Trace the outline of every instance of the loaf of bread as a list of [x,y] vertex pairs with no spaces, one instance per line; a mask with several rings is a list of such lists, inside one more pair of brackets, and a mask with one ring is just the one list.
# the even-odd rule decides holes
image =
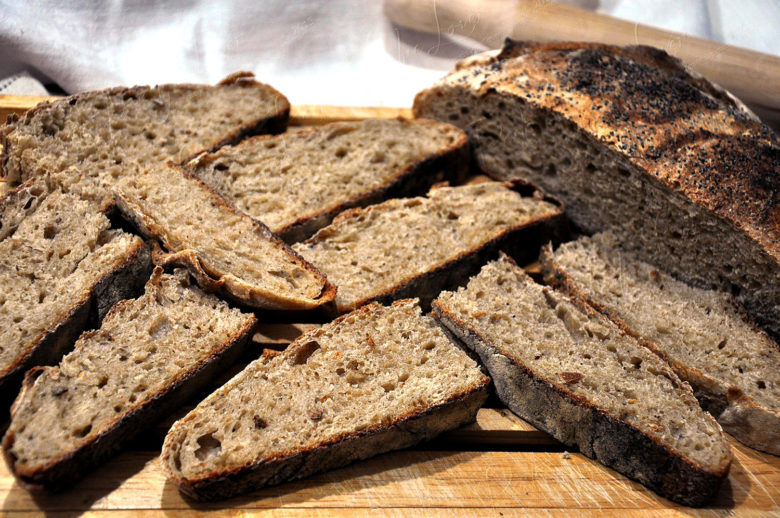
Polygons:
[[269,86],[256,82],[252,74],[241,72],[230,76],[216,86],[198,85],[174,85],[122,87],[80,94],[52,102],[42,103],[22,116],[13,118],[0,131],[0,143],[3,149],[0,159],[0,174],[9,182],[16,183],[46,172],[73,171],[111,183],[130,166],[137,164],[143,166],[173,161],[179,163],[204,150],[213,150],[224,144],[235,143],[248,134],[281,132],[285,129],[289,112],[289,103],[285,97]]
[[664,361],[587,305],[579,306],[559,292],[537,284],[506,256],[488,264],[458,292],[444,292],[433,303],[435,314],[447,328],[477,352],[490,373],[500,398],[512,411],[565,444],[639,482],[673,501],[692,506],[703,505],[712,499],[728,473],[732,457],[728,440],[715,420],[700,408],[689,385],[681,381]]
[[332,302],[336,291],[318,270],[301,258],[261,223],[237,209],[200,180],[192,176],[181,167],[170,165],[146,168],[131,176],[126,176],[114,187],[118,208],[146,237],[158,240],[169,253],[159,255],[155,262],[187,267],[201,286],[208,291],[218,291],[236,301],[255,308],[294,310],[307,310]]
[[2,443],[5,457],[11,471],[25,486],[58,489],[73,483],[78,477],[112,454],[126,441],[180,405],[182,401],[228,363],[234,361],[243,342],[251,335],[256,319],[203,292],[191,283],[186,270],[179,270],[170,275],[157,268],[146,286],[146,291],[140,298],[122,301],[111,309],[99,329],[85,333],[78,339],[75,349],[55,367],[37,367],[27,373],[22,391],[13,406],[11,423]]
[[363,206],[389,198],[410,194],[422,194],[435,183],[443,181],[462,182],[469,167],[468,145],[465,133],[451,125],[431,121],[395,119],[371,119],[357,122],[338,122],[302,129],[277,136],[247,139],[235,147],[225,147],[214,153],[199,157],[188,169],[241,209],[262,222],[289,243],[303,240],[331,221],[335,215],[349,207]]
[[404,300],[387,307],[372,303],[299,337],[283,353],[258,359],[174,425],[165,439],[160,463],[168,479],[187,495],[202,500],[220,499],[263,486],[299,478],[391,450],[407,447],[474,420],[486,397],[489,380],[476,363],[450,341],[430,317],[424,316],[414,300]]
[[24,372],[32,366],[58,362],[87,325],[96,325],[115,302],[140,291],[151,270],[150,251],[140,238],[112,228],[98,200],[85,197],[51,181],[48,175],[31,179],[5,195],[0,201],[0,412],[3,416],[19,389]]
[[502,180],[522,176],[562,200],[572,221],[588,233],[611,229],[625,249],[699,287],[713,287],[733,294],[766,328],[780,335],[780,149],[776,136],[731,98],[701,78],[689,74],[679,62],[662,51],[646,47],[619,48],[596,44],[561,43],[545,44],[507,42],[501,53],[467,61],[432,88],[418,94],[414,106],[414,115],[450,122],[467,131],[476,161],[485,173]]
[[517,181],[512,183],[487,182],[456,187],[440,186],[433,188],[426,198],[395,199],[365,208],[346,211],[307,241],[294,245],[296,251],[323,271],[338,288],[336,303],[339,312],[349,311],[371,300],[385,301],[412,296],[420,298],[425,309],[441,289],[460,285],[488,259],[497,255],[498,250],[504,248],[517,257],[532,258],[542,242],[558,231],[562,220],[562,207],[555,200],[544,197],[532,187]]
[[618,249],[613,234],[603,233],[564,244],[554,252],[549,245],[544,248],[541,260],[545,281],[586,302],[609,317],[626,331],[667,361],[680,378],[690,383],[703,408],[715,417],[726,431],[745,444],[780,456],[780,347],[746,318],[743,311],[737,308],[729,296],[720,292],[691,287]]

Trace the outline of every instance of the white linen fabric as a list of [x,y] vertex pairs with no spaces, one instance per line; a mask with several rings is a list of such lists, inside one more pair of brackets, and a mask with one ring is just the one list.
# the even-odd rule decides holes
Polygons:
[[[292,0],[171,0],[167,1],[137,0],[0,0],[0,79],[27,72],[46,82],[54,82],[70,93],[119,85],[200,82],[212,83],[237,70],[249,70],[284,93],[295,104],[410,106],[415,93],[433,83],[454,65],[455,61],[485,48],[472,40],[441,34],[427,34],[396,27],[383,16],[381,1],[363,0],[298,1]],[[780,53],[780,40],[776,34],[780,17],[780,1],[680,0],[571,0],[567,3],[593,8],[617,16],[776,54]]]

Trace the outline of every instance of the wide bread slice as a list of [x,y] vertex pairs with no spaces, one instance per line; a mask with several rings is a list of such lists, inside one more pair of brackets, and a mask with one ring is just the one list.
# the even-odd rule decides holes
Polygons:
[[443,181],[459,183],[464,179],[469,167],[469,150],[465,133],[452,125],[424,120],[407,120],[398,118],[334,123],[292,131],[281,135],[256,137],[200,157],[187,167],[190,172],[202,179],[241,209],[262,222],[289,243],[303,240],[328,223],[340,212],[347,208],[376,203],[388,198],[425,193],[433,184]]
[[140,238],[112,228],[100,202],[56,184],[49,176],[33,178],[7,193],[0,201],[0,412],[3,416],[18,392],[25,371],[33,366],[55,363],[71,348],[79,334],[88,326],[97,325],[111,306],[121,299],[139,294],[151,270],[151,253]]
[[554,253],[550,245],[544,248],[540,259],[546,282],[587,303],[613,320],[622,328],[667,361],[680,378],[690,383],[703,408],[715,417],[726,431],[746,445],[780,456],[780,347],[755,325],[726,293],[691,287],[620,249],[611,233],[602,233],[562,244]]
[[490,373],[500,398],[512,411],[565,444],[639,482],[667,498],[689,506],[702,506],[714,497],[728,473],[732,457],[729,443],[717,422],[700,408],[689,385],[681,381],[666,363],[599,313],[586,305],[579,307],[563,294],[537,284],[506,256],[489,263],[464,287],[455,292],[444,292],[433,303],[435,315],[445,326],[478,354]]
[[336,291],[318,270],[294,253],[290,247],[269,231],[265,225],[237,209],[204,183],[178,166],[170,165],[145,169],[123,179],[115,189],[116,202],[120,210],[145,236],[158,240],[169,253],[156,258],[159,264],[181,265],[187,267],[202,287],[209,291],[216,291],[238,302],[256,308],[290,310],[308,310],[331,302]]
[[365,208],[346,211],[308,240],[293,246],[296,251],[323,271],[338,288],[336,303],[339,312],[349,311],[372,300],[383,302],[411,296],[418,297],[425,309],[441,289],[460,285],[487,260],[495,257],[501,248],[521,260],[534,258],[541,243],[560,234],[563,228],[563,210],[560,203],[520,180],[509,183],[486,182],[455,187],[436,186],[424,197],[391,200]]
[[228,363],[234,361],[244,341],[250,336],[256,319],[205,293],[192,283],[185,269],[167,275],[158,267],[147,284],[145,293],[140,298],[121,301],[111,309],[99,329],[84,333],[77,342],[74,350],[55,367],[39,367],[27,372],[22,391],[13,406],[11,423],[3,439],[3,451],[10,470],[25,487],[59,489],[72,483],[84,473],[117,451],[123,443],[171,411]]
[[474,420],[486,397],[489,380],[476,363],[450,341],[431,317],[423,316],[415,300],[403,300],[388,307],[373,303],[299,337],[283,353],[258,359],[175,424],[166,436],[160,463],[168,479],[187,495],[200,500],[222,499],[260,487],[302,477],[391,450],[407,447]]
[[661,50],[642,46],[617,47],[593,43],[541,43],[508,41],[499,54],[465,62],[437,84],[416,96],[414,115],[453,123],[467,131],[476,161],[484,172],[500,181],[523,176],[562,201],[571,220],[588,234],[611,229],[625,249],[694,285],[729,292],[756,317],[758,323],[780,337],[780,144],[775,134],[727,94],[689,70],[680,61]]
[[70,171],[111,184],[132,165],[146,166],[171,160],[180,163],[203,151],[213,150],[223,145],[237,142],[246,135],[285,131],[289,113],[289,103],[285,97],[270,86],[257,82],[251,73],[239,72],[226,78],[216,86],[187,84],[172,84],[156,86],[120,87],[84,93],[39,105],[21,116],[13,117],[0,130],[0,143],[3,149],[0,159],[0,173],[7,182],[16,183],[47,172]]

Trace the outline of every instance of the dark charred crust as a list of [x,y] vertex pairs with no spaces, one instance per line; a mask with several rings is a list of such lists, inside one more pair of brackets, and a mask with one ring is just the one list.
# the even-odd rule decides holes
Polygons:
[[311,448],[286,451],[272,457],[231,470],[191,479],[168,475],[181,492],[194,499],[204,501],[223,499],[258,488],[308,476],[315,473],[335,468],[388,451],[407,447],[473,420],[477,410],[486,399],[489,380],[485,379],[464,392],[453,396],[443,403],[414,411],[399,417],[387,425],[377,425],[360,431],[342,434]]
[[580,452],[625,475],[640,482],[668,499],[693,507],[703,506],[717,495],[720,485],[728,474],[729,463],[723,473],[713,473],[671,451],[660,443],[629,424],[609,416],[606,412],[567,390],[544,378],[485,339],[475,330],[434,302],[434,315],[466,344],[477,352],[490,373],[500,399],[515,413],[568,446],[578,448]]
[[126,442],[184,403],[214,377],[231,365],[240,357],[244,344],[252,336],[257,320],[250,316],[242,329],[192,369],[171,381],[165,390],[143,403],[135,405],[134,409],[114,421],[98,434],[86,440],[76,449],[53,460],[44,466],[27,472],[20,472],[16,469],[15,460],[10,452],[14,439],[13,433],[9,431],[3,438],[3,451],[9,468],[20,483],[28,489],[35,490],[60,491],[70,486],[85,474],[101,463],[115,454]]

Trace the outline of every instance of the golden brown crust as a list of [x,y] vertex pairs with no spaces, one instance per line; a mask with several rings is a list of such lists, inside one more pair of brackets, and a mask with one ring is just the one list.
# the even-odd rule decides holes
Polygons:
[[619,48],[596,44],[567,43],[561,44],[511,43],[497,57],[478,60],[452,73],[438,85],[417,95],[415,113],[422,113],[420,107],[426,96],[436,94],[437,86],[464,88],[479,97],[494,93],[512,96],[539,109],[557,114],[658,180],[666,187],[716,214],[748,235],[776,260],[780,259],[780,149],[773,133],[732,102],[724,101],[717,91],[688,74],[662,51],[645,47]]

